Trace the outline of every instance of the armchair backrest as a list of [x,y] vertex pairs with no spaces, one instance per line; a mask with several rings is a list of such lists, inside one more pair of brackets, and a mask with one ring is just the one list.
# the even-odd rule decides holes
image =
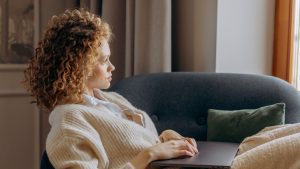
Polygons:
[[130,101],[135,106],[147,112],[154,122],[159,132],[165,129],[171,128],[187,136],[191,136],[199,140],[206,140],[206,124],[207,112],[209,108],[228,110],[251,109],[280,102],[286,103],[286,123],[293,123],[300,122],[300,98],[299,93],[291,85],[284,81],[274,77],[262,75],[236,74],[224,73],[189,73],[177,72],[175,73],[163,73],[143,75],[136,76],[124,79],[119,82],[110,89],[119,93]]
[[[206,140],[206,124],[207,112],[209,108],[227,110],[252,109],[271,104],[282,102],[286,103],[286,123],[293,123],[300,122],[300,98],[299,94],[291,85],[284,81],[274,77],[261,75],[234,74],[224,73],[178,73],[161,73],[157,74],[141,75],[128,78],[122,80],[108,90],[112,91],[116,91],[126,98],[135,106],[147,112],[154,122],[159,132],[165,129],[171,128],[186,136],[194,137],[198,140]],[[41,163],[41,168],[46,169],[53,169],[45,151]]]
[[49,160],[48,156],[46,151],[44,151],[42,155],[41,160],[40,169],[54,169],[54,168]]

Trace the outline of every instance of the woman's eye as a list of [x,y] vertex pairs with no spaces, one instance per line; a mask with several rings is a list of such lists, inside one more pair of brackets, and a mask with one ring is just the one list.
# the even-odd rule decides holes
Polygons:
[[105,58],[105,59],[100,62],[103,64],[103,65],[109,63],[109,59],[107,58]]

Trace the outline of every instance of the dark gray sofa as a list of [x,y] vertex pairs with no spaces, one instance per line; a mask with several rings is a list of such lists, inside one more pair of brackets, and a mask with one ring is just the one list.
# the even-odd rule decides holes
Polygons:
[[[274,77],[261,75],[234,74],[224,73],[187,73],[179,72],[177,73],[165,73],[142,75],[131,77],[120,81],[108,90],[114,91],[119,93],[129,100],[133,105],[147,112],[154,122],[159,132],[165,129],[173,129],[185,136],[192,137],[198,140],[206,140],[206,124],[207,112],[209,108],[227,110],[252,109],[271,104],[281,102],[286,103],[286,123],[293,123],[300,122],[300,94],[291,85],[284,81]],[[48,160],[46,152],[44,153],[41,165],[42,169],[51,168],[51,165]]]
[[135,76],[125,79],[119,82],[110,89],[119,93],[129,100],[135,106],[147,112],[154,122],[159,132],[165,129],[171,128],[186,136],[193,137],[199,140],[206,140],[206,124],[207,112],[209,108],[216,109],[230,110],[251,109],[275,103],[282,102],[286,103],[286,123],[291,123],[300,122],[300,95],[291,85],[284,81],[274,77],[261,75],[236,74],[222,73],[187,73],[180,72],[176,73],[165,73]]

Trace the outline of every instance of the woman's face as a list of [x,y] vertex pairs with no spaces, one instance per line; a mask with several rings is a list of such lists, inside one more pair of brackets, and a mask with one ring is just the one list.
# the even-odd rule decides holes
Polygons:
[[110,61],[109,58],[111,54],[109,45],[107,41],[102,41],[102,45],[97,49],[100,55],[99,59],[100,58],[97,62],[92,76],[88,78],[87,85],[88,90],[93,90],[94,88],[103,89],[107,89],[110,85],[110,83],[112,79],[112,71],[116,70],[115,69],[115,68]]

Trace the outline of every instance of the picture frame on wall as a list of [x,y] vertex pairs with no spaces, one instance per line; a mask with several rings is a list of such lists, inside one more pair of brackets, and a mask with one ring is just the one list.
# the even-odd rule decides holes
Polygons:
[[36,33],[36,21],[38,21],[37,16],[39,16],[35,14],[36,9],[35,8],[38,4],[38,0],[1,0],[0,9],[0,56],[0,68],[6,68],[10,67],[15,68],[24,68],[27,63],[34,53],[34,47],[36,39],[35,37]]

